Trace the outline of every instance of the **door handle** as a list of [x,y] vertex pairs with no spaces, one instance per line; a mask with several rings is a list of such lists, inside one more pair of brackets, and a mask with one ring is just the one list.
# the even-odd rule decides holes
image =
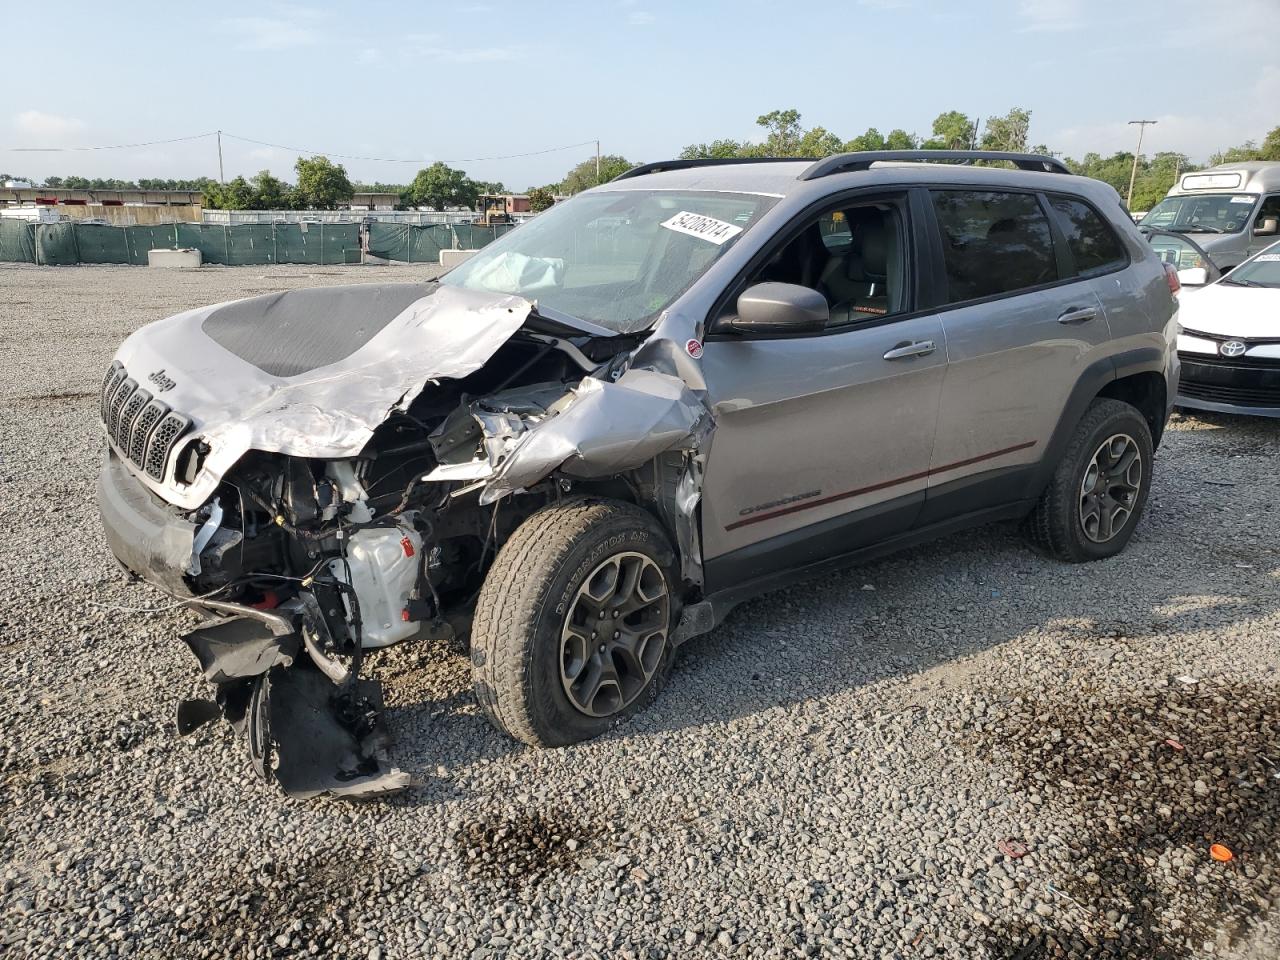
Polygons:
[[896,360],[928,355],[936,351],[934,340],[923,340],[912,342],[902,342],[884,353],[883,360]]
[[1064,324],[1077,324],[1086,322],[1096,318],[1097,314],[1097,309],[1092,307],[1084,307],[1082,308],[1070,308],[1057,318],[1059,323]]

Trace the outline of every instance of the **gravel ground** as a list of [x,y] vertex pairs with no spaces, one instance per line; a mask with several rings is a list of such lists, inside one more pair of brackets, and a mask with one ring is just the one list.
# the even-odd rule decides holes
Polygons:
[[[292,286],[428,276],[428,268],[211,268],[188,274],[129,268],[39,268],[0,266],[0,563],[6,587],[0,601],[0,952],[18,956],[686,957],[1276,957],[1280,927],[1272,903],[1280,888],[1280,565],[1277,561],[1280,422],[1176,418],[1160,452],[1148,512],[1126,554],[1105,563],[1067,567],[1032,554],[1009,527],[978,531],[756,600],[687,648],[658,704],[603,739],[563,750],[532,752],[497,734],[476,712],[464,651],[423,646],[391,649],[372,658],[386,689],[398,763],[419,781],[409,794],[378,803],[290,802],[252,777],[242,745],[219,723],[179,741],[172,720],[175,700],[202,692],[194,661],[174,638],[190,614],[123,612],[164,602],[116,573],[101,538],[93,497],[100,445],[94,406],[101,374],[120,339],[140,324],[194,305]],[[1236,851],[1231,864],[1209,858],[1211,840]]]

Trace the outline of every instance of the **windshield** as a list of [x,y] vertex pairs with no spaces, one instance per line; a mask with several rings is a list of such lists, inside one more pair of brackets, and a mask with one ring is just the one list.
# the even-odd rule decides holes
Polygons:
[[1280,244],[1274,244],[1263,253],[1239,266],[1220,282],[1232,285],[1257,286],[1280,288]]
[[1237,233],[1245,226],[1257,200],[1256,194],[1200,194],[1167,197],[1155,206],[1141,221],[1141,225],[1155,227],[1176,232]]
[[775,198],[733,193],[628,190],[587,193],[553,207],[487,246],[441,279],[442,283],[471,289],[519,295],[555,311],[625,334],[643,330],[741,237],[776,202]]

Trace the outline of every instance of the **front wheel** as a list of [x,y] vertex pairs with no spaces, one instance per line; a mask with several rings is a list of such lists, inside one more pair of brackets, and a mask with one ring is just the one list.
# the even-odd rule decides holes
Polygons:
[[673,657],[672,632],[678,605],[674,590],[675,556],[661,527],[645,512],[627,503],[603,500],[576,500],[546,508],[530,516],[503,546],[488,573],[478,599],[472,631],[472,674],[478,701],[492,723],[516,739],[537,746],[559,746],[592,738],[653,699],[667,676]]
[[1133,533],[1147,499],[1151,477],[1153,446],[1149,425],[1137,409],[1116,399],[1098,398],[1088,407],[1050,482],[1027,521],[1027,531],[1033,543],[1052,556],[1068,562],[1082,562],[1112,557],[1125,547]]

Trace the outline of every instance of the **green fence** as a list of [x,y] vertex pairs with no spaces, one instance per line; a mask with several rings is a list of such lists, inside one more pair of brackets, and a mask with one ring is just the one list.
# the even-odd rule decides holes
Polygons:
[[479,249],[514,227],[510,224],[499,224],[491,226],[468,224],[443,224],[421,225],[375,222],[369,226],[368,251],[371,255],[388,260],[417,263],[438,262],[441,249]]
[[0,221],[0,261],[32,263],[42,265],[103,264],[146,265],[149,249],[199,248],[204,263],[232,265],[305,264],[340,264],[361,262],[360,225],[353,223],[288,223],[225,225],[186,223],[139,226],[120,226],[74,222],[36,223],[5,219]]
[[24,221],[5,218],[0,220],[0,261],[35,263],[35,225]]

